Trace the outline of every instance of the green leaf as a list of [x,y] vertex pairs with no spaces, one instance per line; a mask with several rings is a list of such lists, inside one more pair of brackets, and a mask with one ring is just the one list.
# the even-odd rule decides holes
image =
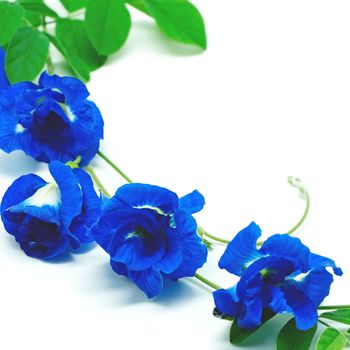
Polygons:
[[61,53],[65,58],[69,66],[73,72],[75,76],[86,82],[90,80],[90,73],[89,75],[90,70],[86,63],[74,54],[66,49],[58,39],[46,33],[46,35],[52,43]]
[[25,10],[36,13],[40,16],[47,16],[53,18],[57,18],[59,17],[57,13],[47,6],[46,4],[38,2],[26,2],[28,1],[24,2],[21,5]]
[[347,343],[347,339],[344,334],[340,333],[337,329],[333,328],[327,328],[321,335],[319,339],[318,340],[316,347],[317,350],[342,350],[345,346]]
[[207,45],[206,40],[205,26],[204,21],[200,13],[193,4],[186,0],[143,0],[149,12],[156,21],[160,29],[169,37],[175,40],[183,43],[196,45],[206,50]]
[[90,71],[94,70],[102,66],[106,60],[106,57],[98,54],[92,45],[87,35],[84,22],[79,20],[64,19],[58,22],[56,26],[56,36],[60,42],[64,47],[66,51],[72,53],[81,60],[85,62]]
[[317,329],[317,325],[310,329],[306,331],[297,330],[296,326],[295,319],[291,319],[281,330],[277,338],[277,350],[309,350],[312,341],[314,336]]
[[99,54],[104,55],[108,55],[119,50],[126,40],[130,31],[131,23],[130,14],[122,0],[90,0],[87,4],[85,21],[86,23],[87,33],[93,45]]
[[349,325],[350,325],[350,309],[339,309],[334,311],[322,313],[319,317],[328,319],[342,323]]
[[2,1],[4,2],[0,2],[0,21],[1,25],[0,34],[0,46],[2,46],[10,41],[11,38],[15,33],[22,25],[22,22],[24,18],[24,11],[22,7],[14,3],[10,3],[6,1]]
[[[38,12],[27,10],[25,10],[25,16],[26,20],[32,24],[34,26],[38,26],[42,24],[42,17]],[[26,3],[32,3],[43,4],[43,0],[17,0],[17,4],[18,2],[21,6],[22,5]]]
[[237,320],[234,321],[231,327],[230,332],[230,342],[234,345],[240,344],[253,334],[259,329],[269,320],[276,315],[274,313],[268,309],[264,309],[262,317],[262,322],[260,326],[252,330],[244,329],[238,327],[238,325]]
[[6,61],[5,62],[6,71],[10,81],[13,83],[25,80],[27,81],[31,81],[40,73],[44,66],[48,55],[49,41],[44,34],[31,27],[25,27],[18,30],[12,38],[7,49]]
[[[69,12],[73,12],[85,7],[88,1],[89,0],[60,0],[60,1],[66,9]],[[94,0],[98,2],[101,0]]]

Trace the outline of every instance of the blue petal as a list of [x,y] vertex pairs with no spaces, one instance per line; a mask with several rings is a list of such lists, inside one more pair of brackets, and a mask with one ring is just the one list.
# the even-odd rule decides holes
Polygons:
[[203,209],[205,202],[204,198],[202,194],[196,190],[194,190],[194,191],[179,199],[179,208],[187,211],[191,213],[195,213],[198,212]]
[[343,274],[342,270],[338,267],[336,265],[334,261],[328,258],[315,254],[311,253],[309,257],[309,260],[310,266],[312,270],[318,269],[322,269],[327,267],[331,267],[336,275],[340,276]]
[[312,300],[315,305],[318,306],[322,303],[325,297],[329,295],[330,287],[333,281],[333,275],[324,269],[320,270],[315,270],[308,273],[303,277],[298,278],[298,275],[294,280],[290,280],[287,282],[299,289],[307,295],[310,300]]
[[60,195],[60,191],[55,183],[51,183],[44,186],[40,188],[31,196],[27,198],[22,202],[7,209],[9,211],[12,213],[23,213],[28,215],[39,219],[49,223],[54,223],[60,226],[60,206],[61,202]]
[[89,93],[85,85],[79,80],[75,78],[71,77],[60,77],[56,75],[50,76],[44,71],[39,78],[39,85],[45,88],[56,89],[60,91],[65,97],[65,103],[71,105],[75,105],[80,103],[88,97]]
[[294,263],[295,267],[303,272],[309,271],[309,257],[310,251],[308,247],[301,243],[300,239],[292,237],[286,234],[277,234],[268,238],[264,243],[260,251],[261,253],[277,257],[288,259]]
[[265,283],[264,282],[262,293],[263,291],[262,297],[263,295],[263,306],[264,308],[268,307],[269,308],[276,313],[280,313],[291,312],[291,310],[287,304],[287,302],[285,298],[285,296],[281,289],[272,285]]
[[82,192],[79,186],[77,177],[74,174],[71,168],[58,161],[54,161],[49,164],[49,168],[50,172],[54,178],[59,187],[61,194],[61,220],[63,228],[69,232],[69,228],[74,218],[80,214],[82,209]]
[[163,214],[168,214],[173,213],[174,209],[178,207],[178,198],[176,194],[167,189],[161,187],[145,184],[134,183],[125,185],[119,188],[116,193],[116,197],[121,201],[130,206],[136,208],[149,208],[155,210],[160,210]]
[[317,324],[318,315],[317,311],[317,307],[307,295],[298,289],[294,287],[288,286],[283,286],[282,289],[285,295],[286,300],[288,305],[291,309],[296,321],[296,327],[300,330],[305,331],[313,327]]
[[235,288],[231,288],[229,289],[220,289],[213,292],[214,302],[217,309],[222,313],[229,316],[234,317],[238,316],[240,308],[240,306],[237,302],[237,297],[235,292]]
[[141,271],[129,271],[129,277],[149,298],[151,298],[157,295],[162,291],[163,287],[163,279],[159,271],[152,268]]
[[257,249],[256,245],[257,241],[261,234],[260,227],[253,222],[250,225],[238,233],[235,237],[228,245],[224,253],[219,262],[219,266],[221,269],[225,269],[229,272],[234,274],[238,276],[241,276],[245,269],[253,262],[263,256]]
[[74,218],[70,228],[71,233],[78,238],[79,241],[83,243],[88,243],[94,241],[93,237],[87,235],[88,231],[97,221],[101,213],[101,200],[97,195],[94,189],[93,183],[89,175],[81,169],[74,169],[73,172],[77,176],[82,192],[83,196],[82,201],[82,211],[79,215]]
[[9,82],[6,75],[5,68],[5,51],[0,46],[0,90],[9,87]]
[[183,256],[181,265],[174,271],[167,276],[170,278],[176,280],[183,277],[192,277],[200,267],[202,267],[206,261],[208,252],[206,247],[198,236],[197,233],[197,226],[196,222],[192,216],[185,211],[181,210],[177,210],[174,215],[174,219],[176,227],[176,231],[180,234],[182,238],[183,250]]

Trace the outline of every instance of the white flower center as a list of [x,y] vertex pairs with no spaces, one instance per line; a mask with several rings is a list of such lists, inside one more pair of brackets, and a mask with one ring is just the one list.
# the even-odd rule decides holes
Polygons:
[[59,188],[57,184],[55,183],[50,183],[46,185],[37,190],[33,195],[25,200],[25,204],[33,206],[41,207],[42,206],[47,205],[55,207],[61,204],[61,196]]

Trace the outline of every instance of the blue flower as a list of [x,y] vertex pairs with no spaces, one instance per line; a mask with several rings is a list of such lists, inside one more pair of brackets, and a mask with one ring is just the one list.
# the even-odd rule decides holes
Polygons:
[[4,52],[0,50],[0,148],[8,153],[16,150],[20,150],[40,161],[49,162],[55,160],[65,162],[74,160],[80,155],[82,159],[81,166],[87,165],[98,151],[100,141],[103,137],[103,120],[100,112],[96,105],[87,99],[89,93],[85,86],[80,80],[70,77],[60,77],[56,75],[51,76],[43,72],[39,80],[39,85],[28,82],[21,82],[9,86],[3,67]]
[[246,228],[239,232],[235,238],[230,242],[219,262],[219,267],[241,278],[233,288],[216,290],[213,294],[216,307],[221,313],[237,318],[238,326],[242,328],[253,329],[261,324],[263,309],[269,309],[276,313],[289,313],[295,317],[296,325],[299,330],[306,330],[313,327],[317,322],[317,308],[329,293],[330,286],[333,281],[333,275],[325,269],[330,266],[336,275],[342,275],[342,271],[335,264],[333,260],[311,253],[308,247],[302,244],[300,240],[285,234],[276,234],[267,239],[259,250],[257,247],[257,240],[261,233],[260,227],[253,223]]
[[186,196],[179,199],[177,195],[165,188],[144,184],[128,184],[118,189],[113,197],[104,203],[101,216],[96,224],[92,227],[91,233],[101,247],[110,255],[112,268],[118,274],[128,277],[150,298],[160,293],[163,287],[163,276],[176,280],[183,277],[193,276],[198,268],[205,263],[207,256],[207,249],[197,234],[197,224],[191,214],[200,211],[204,204],[204,198],[198,191],[194,191]]
[[14,236],[22,249],[28,256],[43,259],[52,258],[64,252],[69,247],[74,249],[79,248],[82,243],[88,243],[94,240],[86,234],[88,230],[97,220],[101,211],[101,202],[94,190],[90,176],[81,169],[73,169],[58,161],[53,161],[48,167],[55,181],[48,183],[38,176],[33,174],[25,175],[19,178],[9,187],[4,196],[1,205],[1,215],[6,231]]

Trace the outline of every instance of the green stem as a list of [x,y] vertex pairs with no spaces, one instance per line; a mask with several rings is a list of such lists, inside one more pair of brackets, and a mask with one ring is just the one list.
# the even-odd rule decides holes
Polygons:
[[221,287],[207,279],[201,275],[197,273],[193,276],[202,282],[203,283],[212,288],[216,290],[222,289]]
[[124,179],[129,183],[132,183],[132,181],[121,169],[108,158],[105,154],[100,151],[98,151],[97,154],[106,162]]
[[[54,74],[54,66],[51,57],[50,52],[49,50],[48,55],[46,60],[47,70],[50,75],[52,75]],[[43,30],[46,34],[47,32],[46,21],[45,16],[42,19],[42,24]]]
[[318,310],[327,310],[344,309],[350,309],[350,305],[336,305],[322,306],[322,305],[318,307]]
[[110,198],[111,196],[102,183],[99,179],[94,171],[90,166],[86,166],[85,169],[90,175],[96,185],[106,197]]
[[200,226],[198,226],[198,231],[201,237],[202,236],[206,236],[206,237],[218,242],[225,244],[228,244],[230,241],[213,235],[209,233],[203,228]]

